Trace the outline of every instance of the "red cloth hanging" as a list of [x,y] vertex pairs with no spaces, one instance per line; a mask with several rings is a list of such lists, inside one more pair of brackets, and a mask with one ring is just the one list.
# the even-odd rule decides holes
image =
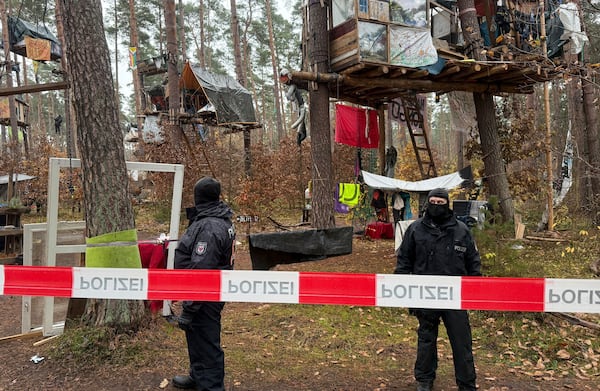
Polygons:
[[[138,246],[140,253],[141,260],[143,268],[159,268],[163,269],[166,268],[167,254],[167,248],[165,243],[158,243],[155,241],[138,241]],[[161,300],[150,300],[148,304],[151,312],[158,313],[162,308],[163,304]]]
[[[379,140],[379,131],[377,111],[336,104],[336,115],[335,142],[352,146],[364,148],[378,148]],[[368,115],[368,127],[367,124],[367,113]]]
[[492,16],[496,14],[496,2],[489,0],[475,0],[474,4],[475,4],[476,13],[478,17],[482,17],[488,15]]

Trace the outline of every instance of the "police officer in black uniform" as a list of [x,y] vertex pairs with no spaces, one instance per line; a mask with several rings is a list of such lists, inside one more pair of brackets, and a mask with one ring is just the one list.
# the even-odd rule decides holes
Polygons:
[[[176,269],[214,269],[229,270],[233,269],[233,257],[235,238],[234,227],[231,218],[234,212],[220,199],[221,189],[220,183],[211,177],[204,177],[194,185],[194,197],[195,207],[186,209],[190,224],[180,240],[176,249],[174,262]],[[174,387],[206,391],[224,391],[224,353],[221,346],[221,313],[224,306],[223,302],[210,302],[184,301],[182,314],[178,318],[178,326],[185,331],[190,364],[190,375],[178,375],[173,378]]]
[[[398,254],[395,274],[402,274],[469,276],[479,276],[481,263],[479,254],[469,228],[463,223],[457,220],[449,206],[449,198],[447,190],[438,188],[429,192],[424,216],[410,225],[403,238]],[[476,391],[476,375],[472,350],[472,337],[468,314],[465,310],[435,309],[410,309],[410,313],[417,316],[419,322],[417,354],[414,370],[414,376],[418,383],[417,391],[431,391],[437,370],[437,341],[440,319],[443,320],[452,347],[456,382],[460,391]]]

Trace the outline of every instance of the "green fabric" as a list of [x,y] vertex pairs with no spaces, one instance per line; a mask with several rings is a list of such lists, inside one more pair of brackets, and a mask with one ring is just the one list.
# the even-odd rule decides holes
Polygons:
[[142,268],[141,259],[137,242],[137,231],[134,229],[117,232],[113,232],[90,238],[86,238],[86,244],[102,244],[118,242],[130,242],[135,244],[127,245],[118,244],[114,246],[90,247],[86,247],[86,267],[134,268]]
[[352,183],[339,183],[339,202],[347,205],[352,207],[357,205],[359,201],[360,193],[360,185]]

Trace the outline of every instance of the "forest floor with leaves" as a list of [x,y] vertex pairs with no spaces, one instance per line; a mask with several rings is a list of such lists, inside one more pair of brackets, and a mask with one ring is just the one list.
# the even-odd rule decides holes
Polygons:
[[[415,354],[417,321],[402,308],[235,303],[227,303],[223,315],[223,344],[226,360],[226,389],[255,391],[314,390],[362,391],[412,390],[416,388],[412,373]],[[44,343],[41,335],[0,340],[0,390],[173,390],[172,376],[187,372],[187,352],[183,332],[160,316],[153,316],[145,329],[134,335],[109,336],[101,330],[94,334],[74,330]],[[547,313],[509,313],[472,310],[471,315],[479,390],[495,391],[562,390],[600,390],[600,349],[598,331]],[[589,271],[588,255],[598,256],[598,232],[587,234],[575,231],[563,241],[549,241],[498,239],[498,231],[478,235],[478,244],[482,255],[484,274],[570,278],[594,278]],[[355,235],[352,254],[318,261],[276,266],[276,270],[365,273],[392,273],[395,263],[393,240],[373,240]],[[445,331],[441,326],[439,341],[439,367],[434,391],[455,391],[451,350]],[[0,338],[20,334],[21,314],[21,298],[17,296],[1,296]],[[246,240],[241,237],[236,256],[236,270],[252,269]],[[593,324],[600,323],[599,316],[588,314],[572,314]],[[36,355],[44,359],[36,364],[30,359]]]

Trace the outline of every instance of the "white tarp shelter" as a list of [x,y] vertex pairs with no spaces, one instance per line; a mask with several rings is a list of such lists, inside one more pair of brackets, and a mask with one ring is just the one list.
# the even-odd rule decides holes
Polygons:
[[363,170],[362,174],[365,184],[373,188],[380,189],[384,191],[397,191],[420,192],[427,192],[436,188],[443,188],[449,190],[462,185],[467,181],[472,180],[470,166],[454,173],[441,176],[413,182],[388,177],[367,172]]
[[[0,176],[0,200],[4,200],[9,201],[7,198],[8,187],[9,175],[4,175]],[[20,182],[30,180],[36,178],[35,176],[32,176],[24,174],[13,174],[13,182]]]
[[[36,177],[23,174],[13,174],[13,182],[19,182],[33,179]],[[4,175],[0,176],[0,185],[8,184],[9,176],[10,175]]]

